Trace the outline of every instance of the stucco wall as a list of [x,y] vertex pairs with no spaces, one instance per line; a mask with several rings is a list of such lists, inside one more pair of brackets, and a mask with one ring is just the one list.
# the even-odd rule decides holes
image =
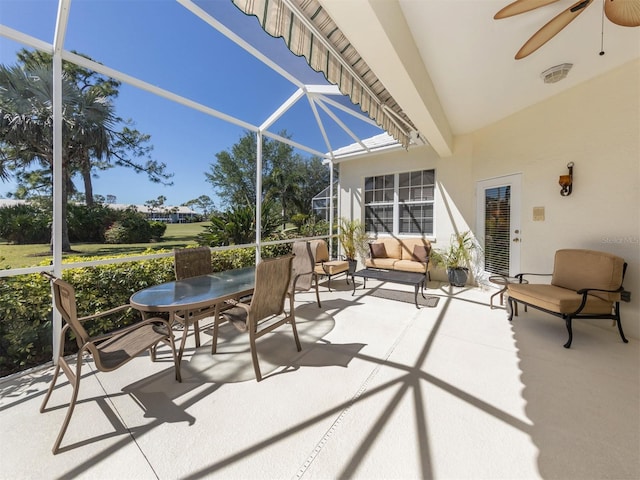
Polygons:
[[[476,205],[475,192],[478,181],[516,173],[522,174],[521,237],[521,271],[550,272],[553,266],[553,252],[560,248],[586,248],[610,252],[625,258],[629,265],[625,282],[626,289],[632,292],[632,302],[621,304],[625,331],[631,337],[640,338],[640,76],[640,62],[634,61],[605,75],[580,85],[483,129],[455,139],[455,151],[453,157],[441,159],[428,147],[397,151],[341,162],[341,215],[362,219],[361,192],[365,176],[422,169],[435,168],[437,181],[435,238],[436,246],[446,244],[452,232],[476,228]],[[558,175],[567,173],[566,164],[571,161],[575,163],[573,194],[565,198],[559,195]],[[533,207],[545,207],[545,221],[533,221]]]

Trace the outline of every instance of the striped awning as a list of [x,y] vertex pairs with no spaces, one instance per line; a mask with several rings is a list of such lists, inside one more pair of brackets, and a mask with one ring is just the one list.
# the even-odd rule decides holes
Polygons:
[[283,38],[288,48],[297,56],[304,56],[309,64],[314,70],[323,72],[330,83],[334,84],[382,128],[406,148],[409,146],[411,132],[417,130],[411,121],[322,7],[317,0],[232,0],[235,5],[246,14],[256,16],[263,29],[272,36]]

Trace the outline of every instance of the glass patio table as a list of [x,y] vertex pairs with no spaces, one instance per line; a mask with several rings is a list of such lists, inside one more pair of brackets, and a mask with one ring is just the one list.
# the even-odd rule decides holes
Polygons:
[[[172,322],[176,313],[180,312],[187,320],[190,312],[198,312],[211,307],[213,316],[218,313],[219,305],[227,300],[244,296],[252,293],[255,285],[255,267],[244,268],[231,270],[169,282],[149,287],[135,293],[130,298],[130,303],[132,307],[142,312],[143,316],[147,313],[155,313],[162,312],[169,313],[169,321]],[[183,333],[178,353],[178,364],[180,364],[183,353],[188,331],[189,322],[185,320]]]

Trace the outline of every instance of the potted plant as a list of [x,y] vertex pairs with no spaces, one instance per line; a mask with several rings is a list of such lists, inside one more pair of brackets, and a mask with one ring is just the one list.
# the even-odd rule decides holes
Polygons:
[[345,256],[349,264],[349,273],[355,272],[357,264],[357,254],[361,259],[365,258],[368,252],[368,245],[370,238],[366,232],[363,223],[359,220],[350,220],[344,217],[339,220],[337,237],[339,241]]
[[463,287],[467,283],[469,267],[472,261],[472,254],[476,246],[474,239],[469,231],[452,234],[450,244],[446,249],[436,250],[432,251],[431,257],[435,265],[441,265],[446,267],[449,283],[454,286]]

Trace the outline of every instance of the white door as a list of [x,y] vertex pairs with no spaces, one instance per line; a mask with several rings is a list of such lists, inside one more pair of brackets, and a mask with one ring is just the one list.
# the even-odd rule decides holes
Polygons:
[[512,276],[520,272],[521,229],[520,216],[521,174],[515,174],[481,181],[477,185],[477,237],[483,248],[484,273],[488,275],[495,274]]

